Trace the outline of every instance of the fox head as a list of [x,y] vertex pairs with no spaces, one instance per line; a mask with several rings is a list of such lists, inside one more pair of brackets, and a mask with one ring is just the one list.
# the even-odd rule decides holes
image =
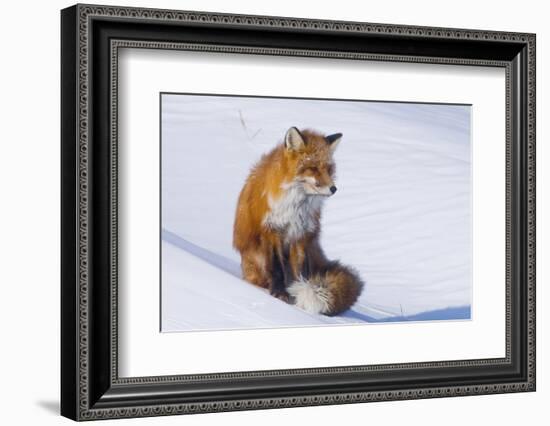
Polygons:
[[337,189],[334,182],[335,168],[333,160],[333,154],[342,137],[342,133],[338,133],[326,136],[311,130],[304,130],[300,131],[295,127],[291,127],[286,133],[284,141],[284,153],[289,172],[295,174],[291,177],[292,185],[298,185],[307,195],[330,196],[334,194]]

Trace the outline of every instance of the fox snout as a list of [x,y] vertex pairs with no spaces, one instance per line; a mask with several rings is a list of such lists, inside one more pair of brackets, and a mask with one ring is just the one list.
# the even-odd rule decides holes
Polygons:
[[332,185],[328,186],[320,188],[320,191],[321,195],[331,196],[334,195],[337,190],[337,188],[335,185]]
[[306,191],[307,194],[308,192],[312,195],[332,196],[337,190],[336,186],[332,184],[333,185],[320,186],[316,186],[312,192]]
[[300,185],[305,193],[309,195],[331,196],[338,190],[331,179],[329,182],[320,182],[314,178],[310,176],[305,177],[299,177],[294,181],[299,185]]
[[320,190],[321,195],[331,196],[334,195],[337,190],[337,188],[335,185],[331,185],[329,186],[321,187]]

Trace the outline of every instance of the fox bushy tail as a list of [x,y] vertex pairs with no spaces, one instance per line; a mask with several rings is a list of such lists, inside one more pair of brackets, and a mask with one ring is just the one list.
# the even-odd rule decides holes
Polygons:
[[351,267],[342,265],[337,261],[329,261],[322,269],[314,273],[310,277],[304,278],[302,277],[290,285],[287,290],[292,299],[292,303],[298,307],[310,313],[322,314],[330,316],[339,314],[348,309],[355,303],[361,293],[364,284],[356,271]]

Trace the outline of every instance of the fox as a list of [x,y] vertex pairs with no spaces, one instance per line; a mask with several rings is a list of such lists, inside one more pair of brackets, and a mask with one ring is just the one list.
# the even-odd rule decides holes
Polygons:
[[328,260],[320,244],[321,211],[324,201],[336,193],[333,153],[342,139],[341,132],[327,136],[315,130],[289,127],[283,140],[253,166],[240,192],[236,208],[233,233],[233,247],[240,253],[242,276],[244,280],[269,291],[272,296],[310,313],[334,316],[348,310],[357,300],[363,290],[363,282],[354,268],[346,266],[335,260]]

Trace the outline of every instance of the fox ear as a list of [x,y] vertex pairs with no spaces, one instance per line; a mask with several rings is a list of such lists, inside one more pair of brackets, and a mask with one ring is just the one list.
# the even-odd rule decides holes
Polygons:
[[325,138],[330,146],[331,151],[334,151],[340,142],[342,138],[342,133],[337,133],[325,137]]
[[304,147],[305,147],[305,141],[303,137],[299,131],[296,127],[291,127],[287,132],[285,136],[285,146],[287,150],[292,151],[298,151]]

